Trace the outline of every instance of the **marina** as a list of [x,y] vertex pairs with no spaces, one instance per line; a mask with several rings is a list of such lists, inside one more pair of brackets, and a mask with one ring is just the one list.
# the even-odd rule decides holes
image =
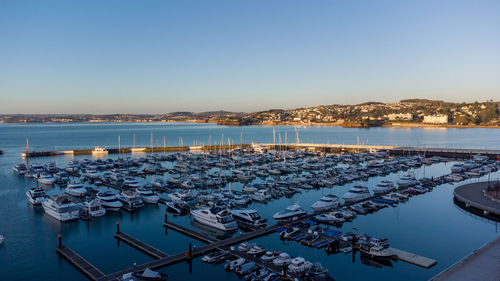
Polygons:
[[[84,203],[119,197],[121,193],[132,193],[144,203],[139,207],[115,209],[109,203],[105,213],[99,217],[80,212],[80,221],[59,222],[66,243],[56,251],[84,275],[93,280],[114,280],[132,272],[141,272],[147,269],[164,271],[174,280],[186,273],[179,269],[187,260],[195,277],[204,265],[200,264],[202,257],[224,251],[229,253],[228,258],[246,260],[244,274],[231,270],[228,279],[263,275],[279,277],[284,274],[283,268],[237,249],[241,243],[258,244],[272,256],[285,251],[299,263],[321,263],[332,278],[342,280],[347,279],[332,262],[369,271],[373,267],[390,268],[391,275],[403,270],[431,276],[448,264],[441,254],[413,248],[407,240],[393,237],[380,227],[373,228],[372,218],[391,217],[388,213],[404,209],[437,193],[447,192],[448,187],[458,183],[475,181],[497,173],[493,158],[477,153],[459,159],[413,152],[395,155],[386,149],[366,149],[356,148],[342,152],[330,152],[320,149],[288,149],[251,143],[247,145],[215,146],[215,150],[179,151],[134,154],[116,153],[95,153],[90,160],[84,155],[40,157],[29,158],[24,171],[18,159],[9,168],[17,179],[28,182],[24,197],[27,202],[30,188],[37,187],[45,193],[35,193],[41,198],[64,194],[80,208]],[[128,252],[122,257],[112,256],[122,261],[113,266],[96,256],[96,252],[79,246],[64,229],[90,227],[104,223],[114,226],[117,220],[128,233],[116,232],[112,236],[124,245],[114,250],[110,241],[101,245],[109,252]],[[208,224],[195,220],[189,212],[180,214],[170,207],[179,207],[191,210],[209,210],[217,206],[221,210],[253,210],[265,223],[239,223],[237,232],[220,232]],[[394,258],[387,261],[367,257],[370,248],[363,250],[361,240],[389,237],[391,246],[382,251],[390,252]],[[293,214],[284,220],[275,220],[273,216],[296,203],[305,213],[296,218]],[[366,186],[368,195],[348,203],[343,196],[357,186]],[[134,227],[134,223],[147,224],[149,229],[156,229],[161,238],[160,225],[168,239],[157,238]],[[44,184],[31,177],[34,170],[54,177],[55,183]],[[45,226],[53,224],[56,220],[43,214],[44,210],[30,205],[34,215],[43,217]],[[286,229],[299,231],[288,239],[280,239]],[[209,264],[217,275],[224,274],[224,266]],[[339,237],[351,237],[356,237],[356,243],[345,242]],[[302,279],[304,275],[288,272],[289,277]],[[467,171],[454,169],[456,163],[466,167]],[[363,263],[346,264],[351,257]],[[193,249],[188,259],[189,243]],[[154,261],[137,256],[143,254]],[[145,216],[157,218],[144,220]]]

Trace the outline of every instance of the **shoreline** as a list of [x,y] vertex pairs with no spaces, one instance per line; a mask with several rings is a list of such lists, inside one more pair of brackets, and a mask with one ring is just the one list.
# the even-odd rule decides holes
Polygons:
[[344,126],[344,123],[340,122],[325,123],[309,122],[311,123],[291,122],[256,123],[246,124],[230,124],[218,123],[214,121],[206,122],[199,122],[196,120],[187,120],[183,121],[114,121],[92,122],[0,122],[0,124],[92,124],[115,123],[142,123],[140,124],[149,123],[163,123],[167,124],[176,123],[203,124],[214,124],[220,126],[230,126],[234,127],[253,126],[299,126],[322,127],[331,127],[354,128],[365,128],[365,129],[381,127],[394,128],[445,128],[455,128],[470,129],[479,128],[500,129],[500,126],[476,125],[466,125],[444,124],[432,124],[410,123],[401,123],[383,124],[379,126],[362,127],[350,126]]

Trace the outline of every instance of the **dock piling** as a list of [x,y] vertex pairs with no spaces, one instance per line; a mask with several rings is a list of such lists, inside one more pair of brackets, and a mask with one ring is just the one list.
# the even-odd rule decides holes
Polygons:
[[120,225],[118,220],[116,223],[117,230],[116,231],[118,234],[120,231]]
[[62,235],[60,234],[58,234],[58,244],[60,248],[62,245]]
[[193,244],[189,243],[188,250],[188,258],[191,259],[192,257],[192,245]]

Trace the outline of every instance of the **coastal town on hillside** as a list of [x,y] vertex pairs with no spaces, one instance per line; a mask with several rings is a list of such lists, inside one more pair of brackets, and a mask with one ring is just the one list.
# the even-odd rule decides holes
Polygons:
[[368,102],[355,105],[325,105],[305,108],[289,109],[273,109],[257,112],[240,112],[216,111],[196,113],[192,112],[176,112],[164,114],[108,114],[104,115],[84,114],[4,114],[0,115],[0,123],[53,123],[76,122],[175,122],[216,123],[222,125],[324,125],[352,127],[399,126],[419,126],[423,125],[440,126],[489,126],[493,127],[500,126],[499,101],[492,101],[468,103],[455,103],[423,99],[408,99],[393,103]]

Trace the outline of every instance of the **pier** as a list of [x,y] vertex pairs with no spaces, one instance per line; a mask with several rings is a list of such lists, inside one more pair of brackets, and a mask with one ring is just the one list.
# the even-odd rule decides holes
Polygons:
[[[322,151],[330,153],[339,153],[348,152],[385,150],[391,155],[399,156],[404,155],[425,155],[430,157],[436,156],[459,159],[469,159],[474,155],[480,154],[487,156],[491,159],[497,159],[500,155],[500,150],[484,149],[452,148],[409,147],[372,145],[326,144],[302,143],[296,144],[261,144],[269,149],[280,150],[294,150],[305,149],[317,151]],[[195,151],[199,152],[202,151],[227,150],[241,147],[246,148],[251,146],[251,144],[242,144],[240,145],[213,145],[183,146],[155,147],[129,148],[110,148],[107,153],[112,154],[157,153]],[[81,149],[75,150],[45,151],[22,153],[22,158],[67,155],[92,155],[92,149]]]
[[500,276],[500,267],[499,263],[500,259],[500,237],[499,237],[482,247],[474,251],[469,255],[429,280],[430,281],[498,281]]
[[476,210],[484,214],[489,216],[496,221],[500,221],[500,199],[495,198],[488,193],[488,188],[494,188],[499,189],[500,185],[496,182],[480,182],[474,183],[467,184],[457,187],[454,191],[454,196],[455,202],[464,205],[466,210]]
[[66,259],[90,279],[96,281],[106,275],[102,272],[79,255],[71,249],[63,245],[59,245],[56,249],[57,253]]
[[139,250],[156,259],[164,258],[168,257],[168,255],[161,251],[125,233],[121,232],[115,232],[114,237],[122,241]]

